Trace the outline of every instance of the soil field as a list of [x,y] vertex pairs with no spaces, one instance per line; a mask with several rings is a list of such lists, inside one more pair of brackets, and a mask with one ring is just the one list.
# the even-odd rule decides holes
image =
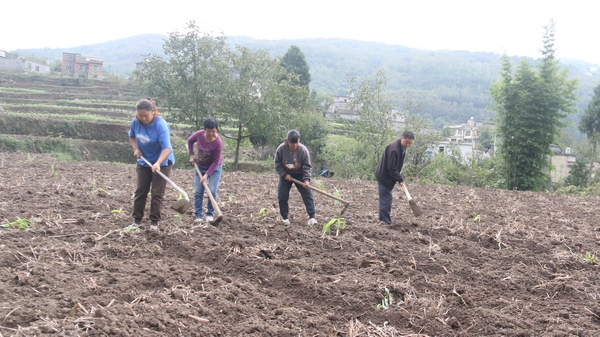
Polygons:
[[[322,235],[322,225],[335,218],[343,206],[316,192],[318,226],[306,226],[307,217],[298,191],[291,190],[291,224],[285,227],[279,219],[276,198],[277,174],[224,173],[218,197],[224,220],[218,225],[194,225],[191,211],[181,216],[167,207],[177,199],[177,191],[169,188],[165,218],[158,231],[126,233],[121,229],[129,224],[135,176],[134,165],[86,162],[57,162],[46,154],[0,153],[0,225],[0,242],[0,336],[600,336],[599,268],[600,198],[434,185],[407,184],[424,214],[415,218],[399,188],[394,191],[393,225],[384,225],[377,220],[377,187],[375,182],[319,178],[324,190],[352,202],[344,214],[345,228]],[[171,178],[192,196],[192,170],[174,170]]]

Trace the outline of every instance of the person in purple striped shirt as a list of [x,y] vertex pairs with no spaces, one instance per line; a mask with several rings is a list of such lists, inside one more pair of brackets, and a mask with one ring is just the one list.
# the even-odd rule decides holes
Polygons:
[[[197,172],[195,173],[194,184],[194,206],[195,222],[202,222],[203,216],[204,183],[206,183],[215,200],[217,200],[217,196],[218,188],[222,172],[222,163],[223,165],[222,150],[223,144],[221,138],[217,133],[218,129],[218,124],[215,118],[209,117],[204,122],[204,129],[196,131],[188,138],[187,143],[190,165],[196,164],[202,174],[202,178],[199,177]],[[207,201],[205,220],[210,223],[214,220],[214,208],[210,201]],[[194,144],[196,144],[196,150],[197,156],[195,155]]]

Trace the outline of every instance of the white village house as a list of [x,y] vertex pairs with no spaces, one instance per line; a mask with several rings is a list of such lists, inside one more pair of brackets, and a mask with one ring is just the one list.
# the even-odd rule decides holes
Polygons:
[[14,58],[6,58],[6,51],[0,50],[0,70],[4,70],[16,72],[21,73],[37,73],[46,74],[50,73],[51,68],[48,61],[44,64],[38,63],[26,60],[22,57]]

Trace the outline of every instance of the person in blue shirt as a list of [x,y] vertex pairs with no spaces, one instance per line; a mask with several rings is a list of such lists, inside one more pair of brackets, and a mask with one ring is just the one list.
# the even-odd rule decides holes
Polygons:
[[[170,137],[170,130],[168,124],[160,115],[154,102],[150,98],[140,100],[136,105],[136,114],[131,123],[129,134],[129,140],[133,150],[133,154],[137,159],[136,173],[137,177],[137,187],[134,194],[134,201],[132,215],[134,222],[129,228],[140,228],[144,214],[148,194],[151,190],[151,198],[149,219],[151,223],[150,230],[158,229],[167,181],[153,172],[160,171],[168,177],[175,162]],[[140,157],[144,156],[153,166],[147,165]]]

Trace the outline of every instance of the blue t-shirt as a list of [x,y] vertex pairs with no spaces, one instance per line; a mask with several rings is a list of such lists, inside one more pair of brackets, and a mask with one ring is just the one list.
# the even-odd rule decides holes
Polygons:
[[[167,122],[162,117],[157,116],[153,122],[149,125],[139,123],[135,117],[132,120],[129,132],[129,138],[135,138],[138,147],[142,153],[142,154],[149,162],[154,163],[157,161],[163,149],[168,148],[172,150],[167,158],[160,166],[168,166],[169,162],[174,165],[175,162],[172,145],[170,139],[170,130]],[[149,167],[140,157],[137,160],[142,166]]]

